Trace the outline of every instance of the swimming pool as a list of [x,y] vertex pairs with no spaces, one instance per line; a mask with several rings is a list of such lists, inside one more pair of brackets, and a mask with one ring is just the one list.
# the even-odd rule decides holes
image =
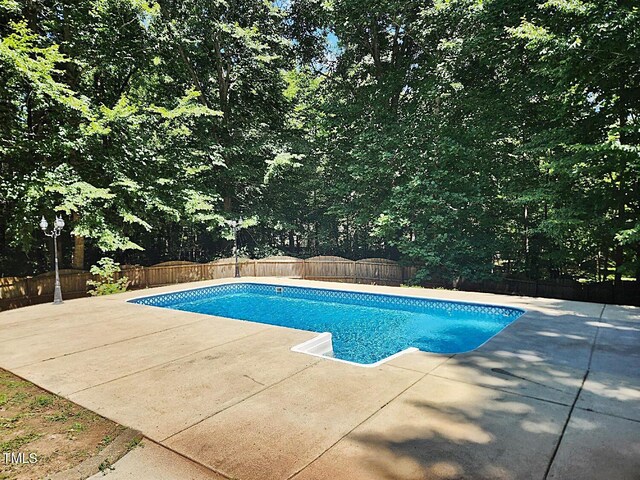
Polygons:
[[454,354],[472,350],[481,345],[523,314],[524,310],[503,306],[445,301],[416,297],[258,283],[231,283],[132,299],[133,303],[206,314],[323,333],[316,338],[294,348],[294,350],[359,364],[377,365],[402,352],[418,349],[429,352]]

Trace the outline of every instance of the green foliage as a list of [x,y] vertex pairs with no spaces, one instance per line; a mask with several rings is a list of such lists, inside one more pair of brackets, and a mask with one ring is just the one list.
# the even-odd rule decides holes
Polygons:
[[333,25],[342,48],[331,76],[323,83],[322,118],[310,128],[323,133],[315,137],[324,156],[315,158],[328,204],[325,211],[335,219],[339,242],[363,242],[394,247],[405,259],[422,264],[422,279],[454,280],[459,277],[483,278],[501,271],[533,278],[588,274],[595,278],[601,277],[603,265],[615,258],[618,273],[640,269],[640,247],[635,232],[640,212],[638,184],[638,135],[639,83],[637,62],[639,10],[627,3],[570,1],[520,2],[458,0],[411,6],[394,2],[375,2],[364,9],[360,0],[334,2]]
[[87,281],[87,285],[94,288],[88,291],[93,296],[106,295],[125,292],[130,282],[127,277],[123,276],[116,280],[114,275],[121,271],[120,264],[115,262],[112,258],[104,257],[97,262],[97,265],[93,265],[90,270],[90,273],[99,278],[96,280],[91,280]]
[[74,235],[84,237],[92,260],[109,251],[124,261],[149,263],[170,259],[207,260],[230,253],[231,242],[224,218],[254,218],[239,234],[245,252],[392,257],[420,265],[422,281],[485,277],[500,274],[537,278],[568,276],[605,280],[612,265],[617,279],[640,274],[640,127],[639,8],[632,2],[572,0],[441,0],[426,3],[379,0],[299,0],[272,2],[190,0],[183,2],[129,0],[16,2],[0,1],[0,187],[1,269],[11,273],[29,260],[33,269],[44,268],[46,255],[37,236],[37,218],[52,210],[63,213]]
[[59,52],[59,45],[52,45],[45,47],[37,47],[39,37],[28,28],[26,20],[16,22],[10,22],[9,27],[12,31],[0,41],[0,58],[5,66],[13,69],[17,75],[30,84],[35,91],[37,95],[46,95],[56,102],[80,112],[85,116],[89,114],[89,109],[85,99],[78,98],[75,92],[66,85],[55,80],[54,76],[62,73],[57,67],[60,63],[70,62],[69,58]]

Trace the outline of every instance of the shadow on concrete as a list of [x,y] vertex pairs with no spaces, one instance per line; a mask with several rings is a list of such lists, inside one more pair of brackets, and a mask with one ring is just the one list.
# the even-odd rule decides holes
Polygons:
[[354,472],[368,472],[352,478],[401,479],[543,479],[547,478],[638,479],[640,468],[640,322],[624,320],[616,321],[569,315],[536,315],[528,321],[518,322],[476,351],[455,356],[425,377],[341,442],[312,470],[339,473],[338,464],[348,464]]

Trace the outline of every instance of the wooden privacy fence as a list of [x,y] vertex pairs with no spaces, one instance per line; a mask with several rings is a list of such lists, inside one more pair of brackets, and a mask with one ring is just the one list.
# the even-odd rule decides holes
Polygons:
[[[413,278],[417,270],[416,266],[402,266],[391,260],[376,258],[353,261],[341,257],[327,256],[313,257],[305,260],[286,256],[277,256],[256,260],[240,259],[240,274],[244,277],[286,277],[328,281],[385,285],[399,285]],[[583,284],[570,280],[554,281],[537,281],[509,279],[502,279],[498,281],[486,280],[480,282],[460,281],[454,286],[462,290],[608,303],[640,305],[640,285],[636,282],[625,282],[617,287],[611,282]],[[203,264],[180,261],[167,262],[148,267],[138,266],[123,266],[121,274],[128,277],[131,289],[136,289],[204,280],[233,277],[235,273],[235,258],[226,258]],[[35,277],[0,277],[0,310],[52,301],[55,278],[52,271]],[[79,270],[61,270],[60,275],[63,297],[67,299],[88,296],[86,282],[94,277],[90,273]],[[425,286],[452,288],[449,284],[426,284]]]
[[[257,260],[240,259],[240,274],[244,277],[286,277],[316,280],[385,285],[398,285],[412,278],[417,268],[402,266],[394,261],[376,258],[353,261],[341,257],[321,256],[305,259],[283,256],[276,256]],[[130,289],[136,289],[197,281],[234,277],[235,271],[235,258],[226,258],[203,264],[181,261],[164,262],[150,267],[124,265],[120,274],[129,278]],[[55,278],[53,273],[49,272],[38,276],[25,278],[13,277],[0,278],[0,310],[51,301],[53,294]],[[60,280],[64,299],[88,296],[86,282],[94,277],[88,272],[76,270],[60,270]]]

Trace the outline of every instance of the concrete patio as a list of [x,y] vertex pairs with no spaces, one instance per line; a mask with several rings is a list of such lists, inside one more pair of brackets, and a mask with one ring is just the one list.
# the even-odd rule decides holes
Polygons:
[[272,282],[502,304],[524,308],[528,312],[480,348],[470,353],[447,356],[418,352],[406,354],[376,368],[363,368],[290,351],[291,347],[314,337],[316,333],[128,303],[132,297],[232,281],[228,280],[183,284],[104,297],[73,300],[58,306],[46,304],[0,313],[0,366],[111,419],[142,432],[148,438],[147,445],[126,455],[107,478],[222,479],[473,479],[640,479],[640,308],[462,292],[328,283],[258,277],[248,281]]

